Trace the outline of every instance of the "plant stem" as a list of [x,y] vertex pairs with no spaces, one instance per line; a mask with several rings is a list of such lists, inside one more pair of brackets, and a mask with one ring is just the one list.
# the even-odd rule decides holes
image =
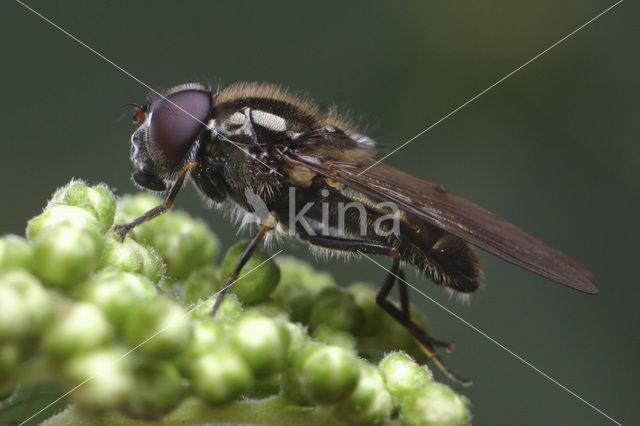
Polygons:
[[116,413],[111,413],[100,415],[92,414],[88,416],[79,411],[75,406],[71,406],[42,424],[48,426],[85,426],[89,423],[107,426],[138,426],[155,425],[159,423],[170,424],[206,424],[229,423],[272,425],[280,425],[284,426],[305,424],[311,426],[332,426],[341,424],[332,416],[329,408],[321,407],[295,407],[279,395],[268,399],[236,401],[217,407],[212,407],[203,403],[198,399],[194,397],[186,399],[181,405],[160,421],[135,420]]

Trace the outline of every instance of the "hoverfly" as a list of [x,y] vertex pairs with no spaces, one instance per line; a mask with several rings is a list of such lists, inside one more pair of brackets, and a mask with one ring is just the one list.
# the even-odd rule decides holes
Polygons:
[[[591,281],[592,273],[570,257],[543,244],[505,220],[435,184],[420,179],[374,160],[376,145],[333,112],[322,113],[311,101],[273,85],[252,83],[237,83],[223,90],[213,91],[200,84],[181,85],[137,108],[133,121],[141,125],[132,135],[133,180],[140,186],[153,191],[167,191],[165,202],[132,222],[116,227],[116,234],[123,238],[131,229],[169,209],[186,179],[191,180],[204,197],[216,203],[229,202],[248,214],[257,213],[249,194],[257,195],[269,213],[230,276],[213,309],[213,316],[225,294],[259,243],[272,228],[287,232],[308,244],[335,252],[375,254],[392,257],[392,267],[376,297],[378,305],[406,328],[422,348],[449,377],[464,384],[471,383],[450,372],[436,354],[436,347],[452,348],[452,344],[437,340],[411,320],[408,293],[401,264],[409,264],[438,284],[459,293],[469,294],[478,288],[482,273],[472,247],[476,246],[525,269],[580,291],[594,294],[598,291]],[[399,307],[386,299],[396,283],[399,290]],[[356,202],[360,209],[347,213],[343,206]],[[383,214],[388,219],[384,227],[379,220]],[[389,205],[396,208],[389,214]]]

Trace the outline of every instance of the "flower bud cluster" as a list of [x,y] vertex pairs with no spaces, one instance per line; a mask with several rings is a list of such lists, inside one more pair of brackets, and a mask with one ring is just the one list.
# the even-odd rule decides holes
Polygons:
[[91,186],[75,180],[56,192],[44,210],[27,224],[26,238],[11,235],[0,238],[0,394],[5,394],[20,384],[55,377],[67,384],[73,406],[49,420],[52,425],[91,420],[127,424],[135,418],[195,423],[228,422],[275,424],[379,424],[438,425],[467,424],[469,415],[466,399],[433,380],[430,370],[416,363],[425,359],[409,335],[374,304],[375,288],[361,282],[341,289],[331,277],[294,258],[271,258],[268,254],[258,249],[224,300],[215,317],[210,316],[216,295],[247,246],[245,241],[232,246],[217,264],[220,244],[205,222],[173,210],[134,229],[123,243],[112,234],[113,224],[131,221],[162,201],[146,194],[116,200],[105,185]]

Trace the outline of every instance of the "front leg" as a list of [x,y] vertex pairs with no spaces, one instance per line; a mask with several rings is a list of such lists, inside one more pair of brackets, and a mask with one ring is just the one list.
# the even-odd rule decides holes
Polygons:
[[150,220],[169,210],[173,205],[178,194],[186,178],[187,174],[197,166],[197,162],[193,161],[187,163],[174,183],[168,192],[167,196],[164,203],[148,211],[144,214],[131,222],[126,224],[116,225],[114,228],[114,234],[119,237],[123,242],[128,233],[137,226]]

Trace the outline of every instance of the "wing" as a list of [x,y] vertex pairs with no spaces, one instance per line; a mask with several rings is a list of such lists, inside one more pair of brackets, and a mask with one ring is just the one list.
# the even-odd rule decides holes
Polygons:
[[[520,267],[580,291],[595,294],[599,291],[591,281],[592,273],[581,264],[564,254],[547,246],[512,224],[481,207],[446,190],[442,186],[420,179],[387,165],[380,163],[370,168],[374,164],[372,147],[345,141],[341,142],[325,136],[311,140],[297,148],[284,153],[285,160],[300,167],[306,167],[314,172],[353,188],[381,201],[395,202],[399,209],[424,220],[468,242]],[[341,148],[340,155],[335,155],[337,147]]]

